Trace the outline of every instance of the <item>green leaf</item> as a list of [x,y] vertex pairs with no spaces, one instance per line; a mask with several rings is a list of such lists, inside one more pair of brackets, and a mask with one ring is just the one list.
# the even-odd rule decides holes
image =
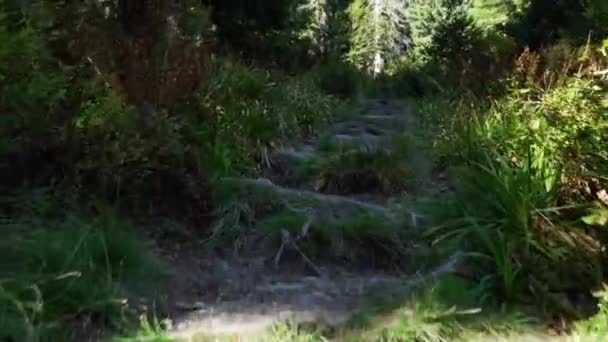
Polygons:
[[582,221],[588,225],[592,225],[601,226],[606,225],[608,222],[608,208],[604,207],[599,207],[591,210],[591,212],[589,215],[582,217]]

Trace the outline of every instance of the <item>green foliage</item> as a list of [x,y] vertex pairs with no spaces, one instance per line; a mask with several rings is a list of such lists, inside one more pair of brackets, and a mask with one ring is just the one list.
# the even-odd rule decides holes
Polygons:
[[[35,181],[40,184],[68,181],[69,185],[80,192],[83,188],[94,189],[95,194],[114,199],[133,196],[141,200],[153,191],[148,184],[142,184],[166,175],[171,172],[179,173],[192,168],[185,164],[187,153],[180,120],[165,114],[143,116],[114,95],[106,84],[77,77],[77,68],[62,68],[58,62],[52,58],[39,31],[27,27],[9,31],[1,18],[0,23],[0,62],[0,77],[4,80],[0,84],[0,106],[5,122],[0,129],[0,156],[12,162],[12,171],[2,169],[4,176],[3,185],[13,186],[25,182]],[[73,85],[65,86],[66,80],[71,78]],[[183,174],[177,177],[181,182],[185,182]]]
[[117,323],[128,313],[130,293],[127,289],[133,284],[150,281],[159,274],[146,250],[147,246],[133,234],[131,227],[111,214],[103,214],[92,218],[79,215],[70,216],[63,220],[40,222],[24,219],[3,221],[2,228],[5,235],[1,242],[0,293],[0,329],[3,337],[21,341],[32,341],[49,340],[50,336],[68,338],[62,328],[73,321],[91,318],[101,325],[111,322]]
[[381,148],[371,148],[367,149],[360,146],[340,145],[330,145],[318,156],[304,167],[300,172],[312,179],[321,179],[324,184],[324,188],[319,190],[334,193],[348,194],[375,191],[386,193],[397,193],[406,189],[414,191],[413,185],[421,173],[423,165],[413,165],[412,159],[415,143],[410,135],[404,134],[399,136],[395,136],[387,147]]
[[406,18],[406,5],[404,1],[398,0],[357,0],[352,2],[348,10],[352,25],[351,34],[351,49],[348,54],[349,61],[361,69],[374,76],[378,76],[384,72],[385,66],[395,62],[405,53],[409,43],[407,34],[408,28]]
[[594,207],[590,208],[588,215],[582,217],[583,222],[588,225],[595,226],[605,226],[608,222],[608,204],[602,202],[598,202]]
[[[35,179],[38,183],[63,182],[78,193],[87,197],[102,196],[107,199],[123,201],[138,208],[176,209],[160,203],[160,199],[170,193],[179,201],[190,202],[187,215],[207,216],[210,206],[208,178],[230,173],[244,173],[252,171],[273,145],[288,136],[311,134],[320,125],[329,119],[329,113],[339,101],[320,92],[316,80],[311,77],[298,79],[272,75],[261,70],[251,71],[241,65],[221,62],[211,67],[209,86],[201,93],[195,106],[183,105],[179,116],[165,111],[142,110],[128,105],[110,89],[100,73],[94,79],[82,77],[80,68],[62,68],[50,55],[45,42],[34,29],[27,27],[10,32],[0,20],[0,38],[2,42],[0,76],[6,81],[1,83],[0,110],[6,114],[6,124],[0,128],[0,155],[12,162],[15,172],[2,167],[3,174],[9,173],[3,182],[7,184]],[[63,79],[71,77],[74,86],[66,87]],[[45,158],[54,163],[44,163]]]
[[480,27],[486,30],[491,30],[505,23],[509,18],[510,11],[514,8],[519,1],[507,0],[473,0],[470,9],[471,16],[476,20]]
[[[461,30],[467,30],[471,28],[472,24],[472,20],[468,13],[469,2],[465,1],[437,0],[433,1],[415,1],[408,7],[408,18],[411,22],[412,28],[412,38],[415,45],[415,53],[421,56],[419,58],[432,57],[430,56],[424,56],[424,50],[429,48],[435,44],[434,37],[447,34],[446,29],[452,26]],[[453,34],[466,34],[466,32],[450,32]]]
[[309,329],[291,324],[277,326],[273,337],[277,339],[285,338],[297,341],[325,341],[329,339],[350,342],[374,341],[379,342],[404,342],[417,341],[428,342],[451,341],[510,341],[509,337],[529,331],[535,324],[530,318],[510,308],[485,307],[479,303],[477,291],[471,289],[471,284],[455,277],[445,276],[419,287],[413,288],[409,286],[398,287],[384,293],[373,293],[368,301],[347,325],[330,331],[319,329]]
[[17,153],[34,145],[39,144],[41,139],[45,139],[49,127],[55,118],[57,110],[66,92],[63,85],[64,81],[61,71],[56,68],[45,48],[43,39],[32,28],[28,27],[15,31],[9,29],[7,17],[0,11],[0,111],[3,115],[3,124],[0,130],[0,154]]
[[[531,295],[547,311],[558,311],[570,317],[577,315],[572,308],[559,303],[551,293],[567,288],[577,288],[587,292],[602,280],[602,258],[598,251],[604,238],[587,233],[580,222],[572,222],[572,217],[579,219],[584,213],[562,206],[597,201],[606,185],[600,175],[606,162],[604,158],[606,126],[603,83],[581,73],[577,76],[562,75],[559,81],[545,82],[552,68],[542,78],[519,76],[525,68],[518,66],[505,97],[490,103],[469,102],[465,98],[460,104],[447,101],[443,106],[436,102],[423,107],[423,124],[435,129],[436,153],[442,164],[457,165],[453,182],[454,190],[444,211],[435,210],[431,216],[438,219],[437,227],[430,234],[438,240],[459,250],[472,251],[481,282],[501,298],[520,300]],[[603,205],[599,204],[582,219],[589,224],[602,224]],[[533,69],[539,66],[538,61],[524,54],[518,61]],[[547,63],[545,67],[564,66],[563,62]]]
[[606,34],[606,25],[608,25],[608,5],[605,1],[597,0],[586,0],[585,16],[592,22],[592,24],[595,29],[604,30],[594,33],[599,37],[603,38],[600,34]]
[[529,253],[549,253],[541,244],[535,228],[540,215],[541,222],[545,217],[539,214],[556,205],[556,173],[549,161],[544,161],[542,152],[537,152],[520,166],[514,168],[505,160],[499,158],[496,162],[489,154],[486,162],[464,170],[456,178],[455,189],[447,215],[441,219],[442,224],[433,232],[439,242],[447,238],[457,246],[489,260],[491,264],[488,270],[494,270],[495,274],[489,273],[492,278],[485,279],[506,298],[512,299],[522,291],[520,278],[525,271],[535,274],[523,268],[530,264],[525,260]]
[[217,26],[218,48],[225,53],[229,54],[236,52],[246,60],[270,67],[280,66],[292,70],[302,70],[302,68],[313,64],[311,51],[317,49],[316,42],[312,41],[304,34],[311,19],[310,13],[298,11],[303,2],[299,0],[273,0],[269,1],[231,0],[206,0],[202,2],[211,9],[213,23]]
[[320,89],[326,93],[332,95],[345,99],[351,99],[356,97],[360,91],[362,81],[362,77],[356,68],[349,64],[342,62],[332,62],[320,66],[314,71],[317,75]]
[[165,330],[164,322],[160,322],[156,317],[151,321],[150,321],[145,314],[140,317],[139,325],[137,328],[136,332],[128,337],[119,337],[111,339],[112,342],[139,342],[143,341],[150,342],[174,342],[174,339],[167,337]]
[[595,295],[599,300],[598,307],[598,312],[590,318],[576,324],[576,331],[577,335],[587,336],[592,337],[596,340],[604,340],[608,335],[608,297],[607,286],[604,284],[602,289],[596,292]]
[[377,327],[372,327],[361,336],[350,339],[347,341],[451,341],[492,340],[503,334],[524,331],[531,326],[531,321],[519,312],[505,308],[498,309],[482,305],[479,300],[479,293],[467,281],[449,276],[443,276],[423,287],[397,291],[386,298],[373,303],[370,310],[385,310],[394,309],[392,320]]
[[[123,100],[102,90],[94,99],[83,103],[80,115],[74,118],[72,125],[65,127],[66,135],[65,143],[79,159],[73,160],[76,185],[84,186],[98,186],[100,191],[110,197],[117,198],[142,195],[149,189],[148,195],[155,196],[149,185],[150,181],[175,173],[177,182],[187,182],[185,173],[203,171],[194,169],[188,160],[191,155],[186,146],[188,142],[184,133],[185,120],[161,113],[145,118],[133,108],[124,104]],[[203,173],[198,175],[204,177]]]
[[475,93],[488,93],[490,82],[502,78],[509,65],[513,47],[509,39],[492,28],[482,29],[471,13],[472,5],[470,1],[456,0],[436,0],[434,1],[413,1],[408,10],[408,17],[412,27],[413,50],[410,58],[421,70],[435,78],[468,89]]
[[[566,77],[562,80],[548,83],[556,86],[550,89],[540,86],[536,80],[515,74],[511,82],[511,88],[506,96],[488,106],[474,101],[471,105],[453,105],[445,103],[443,108],[436,103],[428,104],[434,107],[420,109],[436,118],[428,117],[428,120],[436,120],[431,126],[440,125],[438,148],[447,148],[442,154],[451,154],[465,160],[478,160],[484,155],[477,153],[479,146],[486,146],[497,150],[501,155],[517,164],[527,159],[530,146],[536,149],[540,148],[569,174],[581,174],[581,166],[593,173],[598,173],[606,162],[603,143],[606,132],[606,124],[603,85],[592,79],[580,77]],[[455,113],[446,121],[437,124],[437,116],[445,118],[448,106],[457,107]]]
[[521,46],[536,49],[555,42],[560,39],[570,39],[580,44],[586,41],[590,36],[593,40],[602,39],[608,33],[606,26],[606,5],[604,1],[599,0],[572,1],[554,0],[527,0],[520,10],[514,10],[505,28],[507,33],[515,38]]
[[429,28],[430,34],[430,44],[421,46],[421,52],[424,56],[428,56],[434,62],[445,64],[455,57],[472,52],[475,47],[475,39],[481,34],[476,29],[472,19],[466,13],[466,8],[458,7],[454,8],[446,7],[446,11],[451,14],[445,16],[446,20],[440,19],[436,27]]
[[265,160],[268,149],[287,138],[313,134],[318,128],[329,120],[331,112],[339,102],[332,97],[320,92],[313,78],[280,78],[258,70],[252,70],[231,61],[218,61],[211,72],[211,82],[201,98],[202,104],[211,115],[211,128],[215,136],[210,139],[217,146],[225,146],[234,157],[231,163],[226,165],[236,172],[251,170],[256,160]]
[[234,0],[227,1],[219,0],[206,0],[205,3],[213,9],[213,22],[220,24],[220,36],[229,39],[237,39],[232,43],[242,42],[244,37],[238,39],[238,35],[242,35],[245,31],[248,34],[263,34],[273,30],[284,28],[289,17],[289,12],[292,8],[294,1],[256,1]]
[[316,57],[321,60],[325,61],[329,58],[340,58],[344,50],[348,48],[348,31],[350,23],[346,11],[349,1],[343,0],[305,0],[298,8],[294,15],[298,16],[303,23],[302,28],[299,35],[311,41]]
[[[555,159],[558,164],[563,166],[568,177],[589,179],[589,173],[600,173],[606,162],[604,138],[608,132],[604,112],[604,106],[601,102],[603,91],[593,80],[577,78],[573,78],[564,82],[564,85],[544,92],[533,88],[514,90],[504,103],[497,105],[497,112],[488,123],[491,126],[487,129],[492,132],[491,138],[498,148],[510,158],[521,160],[525,157],[526,144],[532,139],[534,144],[545,147],[548,156]],[[585,195],[579,192],[572,200],[584,200]],[[534,134],[525,133],[532,130]]]

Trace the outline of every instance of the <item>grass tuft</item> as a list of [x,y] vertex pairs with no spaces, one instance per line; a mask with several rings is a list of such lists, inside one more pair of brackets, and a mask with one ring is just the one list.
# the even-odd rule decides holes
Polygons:
[[[130,300],[129,285],[151,281],[160,274],[156,269],[156,264],[147,251],[148,247],[133,233],[131,227],[111,214],[102,214],[95,217],[72,215],[59,222],[38,222],[18,221],[3,223],[2,230],[5,235],[0,244],[0,329],[4,337],[20,341],[37,341],[66,332],[60,328],[68,324],[88,321],[94,326],[102,327],[110,323],[118,323],[130,313]],[[82,328],[88,330],[91,326]]]

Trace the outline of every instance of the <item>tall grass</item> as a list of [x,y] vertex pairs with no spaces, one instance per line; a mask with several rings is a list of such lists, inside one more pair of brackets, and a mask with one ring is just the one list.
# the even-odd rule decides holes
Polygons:
[[[200,145],[207,145],[210,140],[214,148],[211,153],[221,152],[218,174],[241,172],[249,172],[256,167],[256,163],[267,162],[268,153],[272,148],[288,139],[314,134],[318,128],[328,122],[341,101],[336,97],[323,93],[319,87],[317,76],[312,74],[304,77],[288,77],[279,73],[253,68],[228,60],[216,60],[210,67],[210,84],[201,92],[199,99],[202,110],[208,114],[207,121],[196,127],[203,133],[194,133],[201,137]],[[203,155],[203,160],[208,161],[210,157]]]
[[531,154],[530,159],[515,167],[502,157],[487,152],[485,163],[475,162],[472,166],[458,170],[454,179],[455,188],[441,224],[431,231],[437,242],[448,240],[452,243],[490,261],[493,272],[488,280],[507,298],[514,298],[521,283],[519,278],[523,265],[523,257],[533,251],[545,253],[544,247],[538,244],[535,229],[536,219],[544,218],[540,213],[556,206],[556,190],[557,174],[550,163],[543,161],[540,153]]
[[348,324],[334,329],[324,329],[320,326],[309,329],[292,324],[280,325],[275,329],[272,341],[332,341],[361,342],[365,341],[394,342],[493,341],[510,334],[523,333],[535,328],[535,322],[523,314],[508,307],[499,308],[480,305],[478,293],[465,281],[452,276],[444,276],[434,281],[426,284],[424,288],[405,287],[392,289],[383,293],[377,293],[367,301]]
[[[578,312],[572,303],[559,303],[561,294],[573,289],[584,294],[599,286],[603,278],[601,235],[584,227],[581,218],[596,225],[602,222],[602,216],[593,211],[586,218],[584,208],[598,200],[606,184],[597,173],[604,163],[605,143],[599,140],[608,133],[606,129],[605,107],[600,99],[605,93],[601,82],[588,76],[561,74],[562,81],[547,85],[533,78],[521,81],[517,73],[510,82],[510,88],[501,98],[481,101],[464,97],[459,101],[424,101],[421,108],[423,126],[433,140],[437,167],[450,170],[452,191],[428,213],[436,222],[428,234],[437,245],[470,253],[474,276],[490,296],[510,301],[536,302],[542,309],[576,318]],[[530,62],[517,71],[524,74],[539,65]]]
[[149,282],[159,275],[144,243],[134,235],[130,226],[109,213],[93,217],[71,215],[60,221],[42,221],[22,219],[4,219],[0,225],[4,236],[0,243],[0,330],[2,337],[18,341],[33,341],[70,339],[79,330],[87,331],[93,328],[80,323],[89,320],[93,327],[105,327],[109,323],[118,323],[130,313],[129,287],[140,282]]

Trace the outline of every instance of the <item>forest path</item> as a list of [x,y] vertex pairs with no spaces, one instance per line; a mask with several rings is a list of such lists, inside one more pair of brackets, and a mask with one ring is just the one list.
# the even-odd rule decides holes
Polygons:
[[[196,250],[175,257],[173,264],[176,281],[168,310],[173,322],[171,337],[186,341],[203,341],[210,336],[230,337],[240,341],[268,341],[273,326],[280,322],[317,323],[327,327],[338,327],[349,321],[366,301],[369,294],[385,293],[417,285],[454,270],[458,258],[453,258],[420,274],[418,269],[402,273],[404,268],[377,264],[373,261],[359,262],[341,262],[339,258],[309,258],[307,246],[322,229],[330,229],[318,222],[336,222],[363,214],[373,218],[371,229],[375,229],[375,224],[398,231],[417,228],[419,217],[385,192],[387,184],[355,172],[358,177],[342,179],[341,175],[354,173],[336,164],[339,175],[324,179],[317,172],[313,178],[302,176],[302,170],[309,170],[321,160],[331,167],[334,154],[362,150],[366,156],[389,152],[396,146],[394,137],[415,130],[415,118],[412,112],[398,103],[379,99],[366,99],[356,107],[357,113],[335,123],[314,140],[279,149],[268,158],[268,168],[264,178],[250,179],[227,179],[226,182],[247,190],[247,194],[264,193],[259,203],[253,206],[259,211],[269,202],[279,202],[288,214],[304,216],[302,221],[285,220],[272,230],[278,237],[269,241],[258,237],[270,234],[265,223],[257,222],[231,241],[236,252],[221,256]],[[408,157],[410,163],[424,164],[424,157],[415,152]],[[249,201],[246,195],[238,195],[237,203]],[[364,252],[369,258],[374,260],[374,252]],[[331,254],[335,252],[331,246],[323,254]],[[345,245],[346,253],[350,252],[351,246]],[[332,183],[346,183],[332,187]],[[411,261],[397,260],[406,264]]]

